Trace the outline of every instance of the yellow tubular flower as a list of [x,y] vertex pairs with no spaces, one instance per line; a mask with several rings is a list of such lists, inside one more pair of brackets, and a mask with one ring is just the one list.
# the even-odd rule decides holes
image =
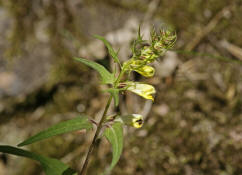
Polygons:
[[128,115],[124,115],[120,116],[117,120],[116,118],[116,121],[120,121],[127,125],[137,128],[141,128],[143,124],[143,116],[139,114],[130,114]]
[[144,119],[143,121],[143,116],[139,114],[133,114],[132,122],[132,126],[136,128],[138,128],[142,127],[143,123]]
[[145,65],[143,66],[142,66],[139,68],[133,70],[137,72],[140,74],[145,77],[153,77],[155,72],[155,69],[154,68],[150,66]]
[[143,60],[136,60],[132,59],[128,61],[123,64],[127,67],[126,70],[133,71],[135,71],[142,75],[146,77],[150,77],[154,76],[155,70],[153,67],[146,65],[147,63]]
[[152,95],[156,93],[155,89],[152,85],[140,83],[134,82],[127,82],[127,90],[128,90],[137,94],[138,95],[142,96],[143,98],[148,99],[154,101],[154,99]]

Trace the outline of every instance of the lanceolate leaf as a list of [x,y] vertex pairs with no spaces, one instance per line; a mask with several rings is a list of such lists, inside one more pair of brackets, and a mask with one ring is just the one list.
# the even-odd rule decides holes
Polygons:
[[51,127],[46,130],[42,131],[39,133],[31,137],[18,145],[18,146],[22,146],[34,143],[35,142],[37,142],[41,140],[61,134],[66,133],[77,130],[86,129],[88,130],[92,128],[92,124],[91,123],[86,116],[79,116],[79,117],[59,123]]
[[28,158],[38,161],[40,163],[46,174],[47,175],[77,175],[77,173],[66,165],[60,161],[56,159],[45,157],[28,151],[20,149],[10,146],[0,145],[0,152],[11,154]]
[[119,89],[117,89],[111,88],[106,90],[113,96],[114,100],[115,106],[118,106],[119,102]]
[[75,60],[79,61],[88,66],[94,69],[99,72],[100,75],[103,83],[106,84],[113,84],[115,80],[115,78],[114,74],[110,73],[105,67],[97,63],[86,59],[74,57]]
[[110,143],[112,147],[112,154],[113,156],[111,164],[109,168],[106,173],[110,172],[114,167],[117,163],[121,155],[123,147],[123,128],[122,123],[118,122],[115,122],[110,128],[106,128],[104,132],[104,135]]
[[94,37],[95,37],[103,42],[107,48],[109,53],[114,60],[115,62],[120,64],[120,61],[119,61],[117,52],[115,52],[111,45],[106,39],[101,36],[97,35],[94,35]]

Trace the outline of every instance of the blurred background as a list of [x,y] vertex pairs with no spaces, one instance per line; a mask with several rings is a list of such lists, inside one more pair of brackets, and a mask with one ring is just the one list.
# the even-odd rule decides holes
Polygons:
[[[130,45],[136,37],[138,28],[141,23],[141,31],[147,39],[151,26],[171,26],[176,30],[178,38],[175,47],[153,65],[157,68],[155,78],[146,79],[134,74],[133,78],[137,80],[147,82],[155,86],[157,92],[154,104],[133,94],[125,94],[121,101],[119,109],[122,113],[142,113],[145,117],[145,123],[141,129],[125,128],[125,140],[123,153],[119,162],[113,171],[112,175],[242,175],[242,169],[242,0],[236,0],[88,0],[0,0],[0,144],[15,145],[32,135],[58,122],[75,117],[82,112],[98,120],[106,102],[108,94],[102,93],[106,87],[100,84],[97,73],[93,70],[73,60],[72,57],[76,56],[96,61],[110,69],[113,65],[103,44],[92,36],[96,34],[103,36],[110,41],[116,50],[120,49],[119,56],[123,62],[131,56]],[[92,138],[92,133],[71,133],[36,143],[26,148],[34,152],[60,159],[76,170],[81,170],[83,159]],[[0,175],[43,175],[41,168],[37,163],[27,159],[13,156],[0,154]],[[98,143],[99,149],[95,149],[89,166],[88,175],[95,175],[103,171],[110,164],[112,156],[111,149],[108,142],[104,139]],[[118,109],[110,108],[109,113],[113,113]]]

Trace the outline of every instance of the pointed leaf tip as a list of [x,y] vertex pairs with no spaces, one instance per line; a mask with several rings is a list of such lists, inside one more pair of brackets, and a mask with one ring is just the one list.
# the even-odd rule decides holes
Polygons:
[[81,62],[86,65],[96,70],[100,75],[103,83],[106,84],[113,84],[115,80],[115,78],[114,74],[110,73],[105,67],[97,63],[86,59],[74,57],[75,60]]
[[94,37],[102,41],[107,48],[109,53],[116,63],[120,64],[120,62],[118,58],[118,52],[115,52],[110,43],[103,37],[98,35],[94,35]]
[[77,175],[77,173],[72,169],[67,166],[67,165],[56,159],[51,158],[39,155],[35,153],[21,149],[6,145],[0,145],[0,152],[1,152],[14,155],[32,159],[33,160],[38,161],[41,165],[46,174],[47,175]]
[[121,155],[123,147],[123,126],[121,122],[115,122],[110,128],[106,128],[104,132],[104,135],[110,143],[112,147],[112,154],[113,156],[112,161],[110,166],[107,170],[106,173],[111,172],[111,171],[117,163]]
[[73,131],[84,129],[86,129],[88,130],[92,128],[92,125],[90,121],[89,123],[88,117],[84,116],[82,116],[69,120],[61,122],[43,131],[42,131],[26,140],[21,143],[17,145],[19,147],[37,142],[54,136],[66,133]]

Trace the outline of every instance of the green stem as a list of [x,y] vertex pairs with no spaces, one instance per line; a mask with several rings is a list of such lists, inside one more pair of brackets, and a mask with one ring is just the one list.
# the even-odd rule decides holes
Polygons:
[[81,171],[80,174],[81,175],[85,175],[87,168],[88,162],[91,154],[93,150],[97,139],[102,127],[103,122],[105,121],[105,117],[107,113],[107,112],[112,100],[112,96],[110,94],[110,96],[107,103],[104,111],[100,121],[98,125],[94,136],[91,144],[88,150],[88,152],[85,160]]
[[126,67],[124,66],[121,71],[116,80],[114,84],[114,88],[117,88],[121,79],[122,78],[124,73],[125,73],[126,69]]
[[[81,171],[80,174],[81,175],[85,175],[86,171],[87,171],[87,167],[90,156],[95,146],[96,141],[101,130],[103,122],[105,121],[105,117],[106,115],[112,100],[112,95],[110,95],[110,96],[107,103],[104,111],[100,121],[98,124],[96,131],[91,144],[88,150],[88,152],[85,160]],[[116,80],[114,84],[114,88],[117,88],[122,77],[125,72],[125,66],[124,66],[121,71]]]

